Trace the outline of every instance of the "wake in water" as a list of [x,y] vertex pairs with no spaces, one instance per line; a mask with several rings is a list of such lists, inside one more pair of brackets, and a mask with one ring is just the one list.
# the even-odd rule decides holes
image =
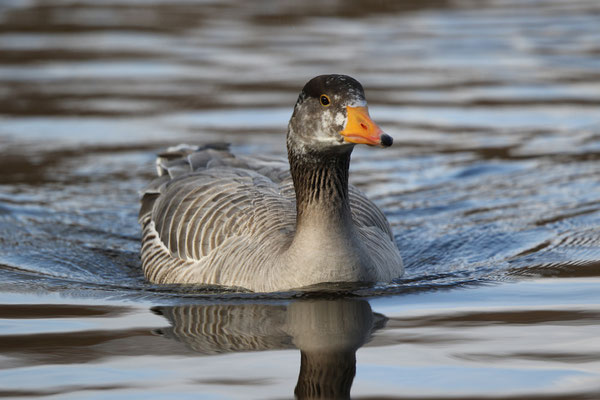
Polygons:
[[[600,193],[595,189],[600,166],[593,153],[567,157],[563,154],[522,154],[518,157],[488,158],[449,154],[412,157],[411,164],[393,154],[385,160],[364,152],[356,156],[356,183],[367,193],[375,193],[375,201],[386,211],[407,266],[405,277],[390,286],[355,290],[362,295],[386,294],[448,288],[461,285],[537,276],[597,276],[600,245],[597,229],[600,224]],[[156,286],[145,283],[140,267],[139,254],[140,235],[136,220],[138,203],[135,188],[140,188],[146,177],[141,172],[154,154],[148,151],[122,149],[112,162],[138,160],[133,173],[129,164],[114,164],[110,171],[92,171],[83,176],[77,171],[63,169],[58,184],[50,180],[23,190],[21,185],[12,187],[13,194],[0,197],[1,287],[6,290],[65,290],[103,297],[122,296],[145,297],[214,294],[222,289],[211,287]],[[99,166],[107,156],[91,151],[85,152],[85,163]],[[81,162],[82,155],[76,154],[57,160],[58,166]],[[369,170],[381,178],[373,183]],[[424,164],[436,166],[424,173]],[[23,158],[36,156],[22,153]]]

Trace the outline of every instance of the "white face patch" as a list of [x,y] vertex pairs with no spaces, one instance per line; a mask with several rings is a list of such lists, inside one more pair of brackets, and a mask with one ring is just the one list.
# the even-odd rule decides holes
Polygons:
[[331,125],[333,121],[332,118],[331,114],[328,112],[324,112],[322,113],[321,114],[320,123],[322,132],[323,131],[325,131],[329,125]]
[[321,114],[320,123],[320,136],[327,137],[328,135],[327,133],[329,129],[329,127],[333,125],[333,117],[330,112],[325,112]]
[[343,114],[338,112],[335,116],[328,112],[325,112],[321,114],[319,122],[318,129],[314,136],[313,141],[317,141],[322,144],[334,145],[338,144],[338,140],[339,140],[336,136],[332,136],[330,132],[331,128],[338,120],[338,116],[342,116],[342,124],[343,122]]
[[342,112],[338,112],[335,116],[335,121],[336,125],[345,125],[345,117]]

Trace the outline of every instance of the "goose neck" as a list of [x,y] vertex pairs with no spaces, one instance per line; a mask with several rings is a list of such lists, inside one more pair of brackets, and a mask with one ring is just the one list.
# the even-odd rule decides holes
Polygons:
[[351,151],[341,153],[305,154],[299,156],[292,153],[289,154],[291,173],[293,179],[296,196],[297,226],[298,231],[306,225],[326,225],[330,230],[338,226],[344,229],[346,224],[351,223],[351,215],[348,196],[348,176]]

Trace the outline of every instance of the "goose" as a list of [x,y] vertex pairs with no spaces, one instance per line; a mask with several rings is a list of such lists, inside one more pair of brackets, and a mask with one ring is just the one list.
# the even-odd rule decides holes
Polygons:
[[382,211],[360,191],[348,183],[350,157],[355,144],[384,147],[392,146],[393,139],[370,119],[363,87],[357,80],[345,75],[321,75],[310,80],[301,91],[290,119],[286,138],[288,161],[265,157],[253,157],[233,154],[226,145],[176,146],[159,155],[156,161],[158,176],[142,192],[139,220],[142,230],[141,259],[146,280],[159,284],[188,284],[232,287],[257,292],[272,292],[332,284],[368,284],[387,283],[403,275],[403,263],[389,224]]

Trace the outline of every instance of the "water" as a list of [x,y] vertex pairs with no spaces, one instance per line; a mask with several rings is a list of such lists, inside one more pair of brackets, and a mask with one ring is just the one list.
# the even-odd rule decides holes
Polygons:
[[[0,1],[0,396],[64,398],[294,398],[342,397],[365,398],[505,398],[600,399],[600,184],[600,4],[594,1],[535,1],[309,2],[165,1],[114,0],[106,1]],[[407,266],[404,278],[386,287],[331,290],[323,294],[279,293],[270,296],[202,288],[160,287],[144,282],[139,263],[138,191],[152,178],[155,153],[176,143],[231,142],[238,153],[284,155],[284,130],[300,88],[310,78],[321,73],[347,73],[364,84],[373,118],[396,140],[392,149],[356,149],[350,179],[386,211]]]

